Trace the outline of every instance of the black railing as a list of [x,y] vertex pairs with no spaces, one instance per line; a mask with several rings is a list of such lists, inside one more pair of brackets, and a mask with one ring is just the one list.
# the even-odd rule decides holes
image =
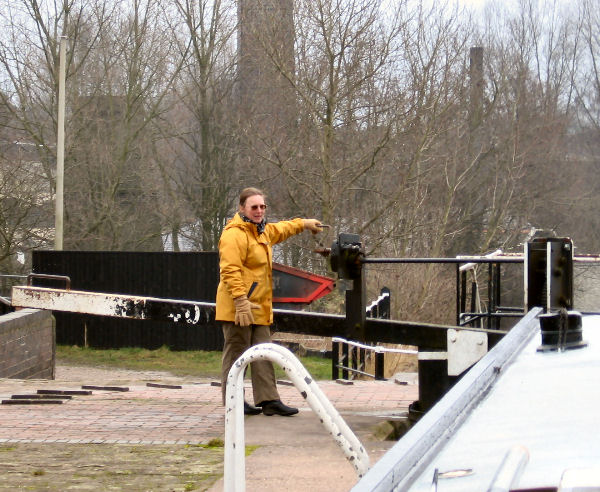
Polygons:
[[[468,273],[473,272],[476,264],[484,262],[480,260],[472,260],[456,267],[456,297],[457,311],[456,322],[457,326],[467,326],[494,329],[500,329],[501,318],[519,318],[525,315],[525,307],[502,306],[502,263],[523,263],[523,257],[513,258],[490,258],[485,261],[488,265],[487,274],[487,299],[485,312],[478,309],[477,301],[480,297],[481,290],[477,281],[473,279],[468,286]],[[470,297],[469,309],[467,309],[467,301]]]
[[[332,379],[336,380],[340,379],[347,380],[353,379],[355,375],[360,375],[369,377],[379,380],[385,380],[384,373],[384,357],[386,351],[398,351],[393,349],[388,349],[379,346],[369,345],[351,341],[338,337],[332,337]],[[389,288],[383,287],[380,291],[379,297],[366,307],[366,318],[390,319],[391,311],[391,293]],[[366,370],[366,366],[374,357],[374,372],[369,374]],[[414,350],[410,353],[416,353]]]
[[391,319],[391,292],[388,287],[381,288],[379,297],[369,305],[367,306],[366,311],[366,317],[370,318],[387,319]]
[[[384,347],[367,345],[337,337],[332,337],[332,379],[336,380],[340,379],[347,380],[353,379],[355,375],[360,375],[372,378],[376,380],[385,380],[384,372],[385,364],[385,353],[396,353],[417,354],[417,350],[401,349],[395,349]],[[374,372],[370,373],[366,371],[367,362],[374,357]]]
[[[456,269],[456,326],[462,326],[483,327],[481,322],[485,321],[485,327],[491,329],[499,329],[501,317],[522,317],[525,313],[525,308],[501,306],[501,281],[502,275],[501,268],[502,264],[524,264],[523,256],[508,257],[504,256],[500,257],[496,256],[470,257],[465,256],[457,258],[365,258],[361,261],[365,264],[390,264],[394,263],[411,264],[454,264]],[[483,311],[478,311],[476,301],[481,293],[478,283],[474,281],[467,286],[468,274],[477,264],[487,264],[487,298],[485,304],[487,308]],[[470,298],[469,310],[467,310],[467,302]]]

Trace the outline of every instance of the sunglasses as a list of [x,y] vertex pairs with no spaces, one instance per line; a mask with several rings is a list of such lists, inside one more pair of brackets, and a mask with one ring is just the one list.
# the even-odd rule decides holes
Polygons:
[[251,210],[256,210],[260,208],[261,210],[265,210],[267,209],[267,205],[266,204],[263,204],[259,205],[253,205],[249,208],[251,208]]

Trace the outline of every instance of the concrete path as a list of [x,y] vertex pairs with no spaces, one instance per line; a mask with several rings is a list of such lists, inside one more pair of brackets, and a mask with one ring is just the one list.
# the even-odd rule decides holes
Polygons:
[[[56,381],[0,379],[0,400],[6,400],[15,395],[33,394],[40,390],[80,390],[84,386],[118,386],[129,391],[93,389],[90,395],[76,395],[62,404],[0,405],[0,443],[32,442],[37,443],[122,443],[147,445],[158,444],[204,444],[215,438],[224,438],[223,408],[220,403],[220,388],[211,381],[171,377],[163,373],[90,370],[82,368],[58,368]],[[281,490],[340,491],[351,489],[357,478],[353,468],[298,392],[293,386],[279,385],[282,401],[300,408],[299,415],[287,418],[281,417],[252,416],[245,419],[246,444],[260,446],[246,461],[247,491]],[[365,446],[373,463],[395,442],[382,440],[374,436],[374,429],[383,423],[404,416],[409,404],[419,396],[413,375],[406,377],[407,384],[398,384],[393,381],[360,381],[348,386],[329,381],[319,382],[320,386]],[[148,382],[182,386],[178,389],[147,386]],[[213,491],[222,490],[222,479],[212,487]]]

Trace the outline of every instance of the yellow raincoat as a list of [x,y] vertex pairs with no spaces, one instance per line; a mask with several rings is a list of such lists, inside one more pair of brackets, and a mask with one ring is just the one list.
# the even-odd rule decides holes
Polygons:
[[273,323],[272,300],[272,246],[304,230],[304,224],[301,218],[292,220],[266,224],[264,232],[259,235],[255,224],[243,221],[238,212],[226,226],[219,241],[220,264],[220,281],[217,292],[216,301],[216,320],[233,322],[235,318],[235,308],[233,299],[248,293],[253,282],[258,283],[249,298],[252,302],[262,307],[252,311],[256,325],[269,325]]

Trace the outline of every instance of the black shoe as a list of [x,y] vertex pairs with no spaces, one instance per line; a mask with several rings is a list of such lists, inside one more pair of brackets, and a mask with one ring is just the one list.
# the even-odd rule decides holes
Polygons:
[[298,408],[290,407],[284,404],[279,400],[273,400],[271,401],[265,401],[260,403],[259,405],[262,409],[263,414],[269,416],[275,415],[286,416],[290,416],[294,415],[298,413]]
[[247,415],[256,415],[260,414],[262,410],[261,409],[251,405],[245,401],[244,402],[244,414]]

